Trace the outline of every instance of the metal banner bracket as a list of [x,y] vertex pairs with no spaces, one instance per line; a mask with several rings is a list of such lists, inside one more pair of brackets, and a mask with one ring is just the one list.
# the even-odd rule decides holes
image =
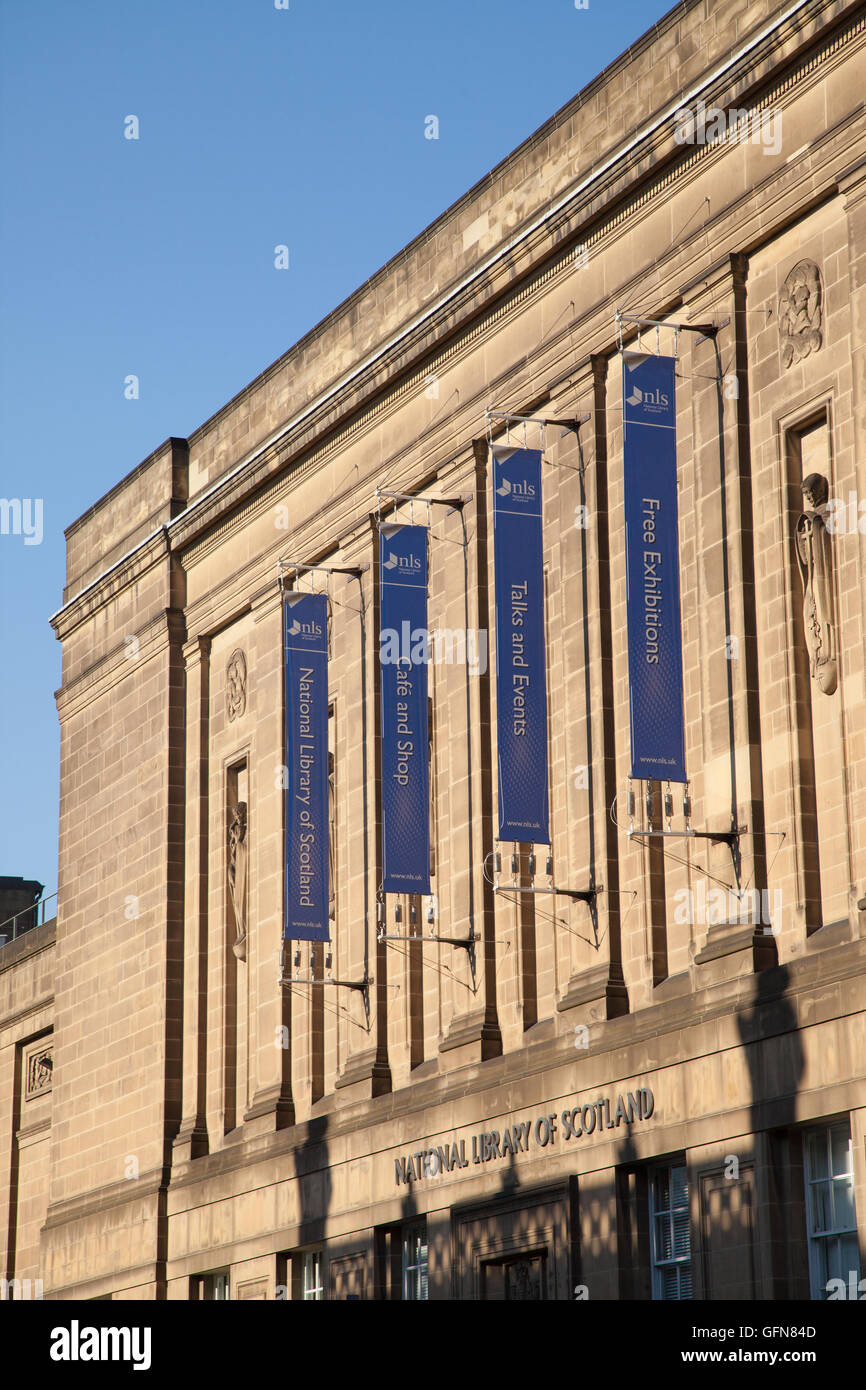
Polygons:
[[428,942],[453,945],[471,952],[476,941],[480,940],[480,936],[473,931],[466,937],[455,937],[436,935],[424,936],[420,934],[412,935],[395,935],[382,933],[377,936],[377,941],[420,942],[424,944]]
[[321,572],[329,574],[342,574],[358,579],[370,567],[366,565],[345,567],[334,567],[310,564],[292,559],[279,559],[278,565],[282,576],[283,568],[295,571],[296,576],[306,572]]
[[571,889],[554,886],[548,887],[529,887],[517,883],[494,884],[494,893],[504,892],[526,894],[547,894],[557,896],[563,896],[590,904],[594,904],[598,896],[603,890],[603,885],[594,886],[584,889]]
[[677,838],[686,840],[693,839],[703,839],[712,843],[726,844],[730,853],[735,873],[739,875],[740,857],[740,838],[748,832],[746,825],[733,827],[729,830],[695,830],[691,828],[681,831],[629,828],[627,832],[628,839],[637,838],[654,839]]
[[320,978],[284,976],[280,975],[278,982],[279,986],[300,984],[323,985],[341,987],[364,992],[374,983],[374,977],[368,977],[360,981],[348,981],[335,979],[330,977]]
[[473,494],[471,493],[460,495],[456,497],[439,497],[416,494],[405,494],[377,487],[376,494],[377,511],[381,518],[381,504],[383,499],[389,499],[395,503],[403,502],[420,503],[428,507],[432,505],[442,505],[452,510],[460,510],[465,505],[472,500]]
[[641,335],[645,328],[656,328],[656,353],[659,348],[659,329],[670,328],[674,336],[674,357],[677,357],[677,334],[698,334],[703,338],[714,338],[721,328],[727,328],[731,318],[720,318],[719,322],[706,322],[706,324],[670,324],[659,318],[645,318],[640,314],[631,314],[623,309],[616,309],[616,325],[617,345],[623,350],[623,324],[629,324],[638,331],[638,352],[642,352]]
[[[323,985],[341,987],[366,993],[370,985],[374,982],[373,977],[367,976],[359,981],[352,981],[336,979],[329,974],[319,977],[303,977],[299,974],[291,975],[284,974],[286,963],[286,953],[284,945],[280,952],[278,986],[300,984]],[[311,942],[310,968],[314,968],[315,945],[323,943]],[[331,959],[331,952],[329,948],[325,953],[325,969],[330,971]],[[301,966],[301,952],[299,947],[295,954],[295,967],[298,971]]]
[[628,838],[636,837],[657,838],[701,838],[720,843],[725,843],[731,848],[738,842],[741,836],[747,833],[747,826],[738,826],[727,831],[715,830],[696,830],[692,829],[681,831],[660,830],[631,828],[627,831]]
[[535,417],[519,415],[509,412],[487,410],[485,413],[488,420],[497,419],[550,426],[559,426],[565,428],[577,428],[591,419],[591,413],[586,413],[581,416],[565,419],[545,417]]

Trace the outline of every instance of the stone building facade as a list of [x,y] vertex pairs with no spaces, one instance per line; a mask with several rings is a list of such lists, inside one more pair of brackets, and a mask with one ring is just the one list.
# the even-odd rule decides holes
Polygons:
[[[46,1298],[819,1298],[866,1275],[866,135],[862,94],[866,7],[850,0],[685,0],[355,294],[189,438],[170,438],[68,529],[67,589],[52,623],[63,646],[60,867],[57,921],[0,950],[0,1229],[7,1279],[42,1279]],[[432,626],[478,637],[493,630],[490,442],[524,430],[544,429],[543,512],[553,879],[589,899],[530,893],[529,846],[519,847],[511,891],[511,846],[496,846],[495,643],[488,661],[439,660],[430,667],[433,909],[407,898],[380,940],[381,790],[378,783],[377,518],[408,517],[411,496],[454,501],[431,506],[429,608]],[[640,788],[630,817],[620,357],[625,347],[671,352],[676,324],[678,473],[685,715],[692,829],[717,834],[663,838],[665,787]],[[331,577],[330,684],[334,898],[329,984],[310,983],[308,947],[280,962],[283,891],[283,691],[280,560],[361,572]],[[243,901],[228,868],[243,840]],[[317,581],[284,566],[284,581],[304,589]],[[677,792],[670,825],[685,829]]]

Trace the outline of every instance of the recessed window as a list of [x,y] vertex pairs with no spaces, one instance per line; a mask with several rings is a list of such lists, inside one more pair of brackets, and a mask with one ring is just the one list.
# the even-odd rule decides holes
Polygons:
[[191,1300],[196,1301],[229,1301],[229,1270],[211,1272],[204,1275],[193,1276],[191,1283]]
[[652,1289],[654,1300],[688,1300],[692,1298],[692,1284],[688,1182],[686,1165],[667,1165],[652,1170],[650,1184],[650,1203],[652,1258]]
[[303,1256],[302,1285],[302,1300],[307,1301],[324,1301],[323,1261],[322,1250],[306,1252]]
[[824,1301],[840,1286],[830,1281],[841,1280],[846,1292],[859,1284],[860,1268],[854,1197],[853,1154],[849,1126],[845,1122],[808,1131],[805,1136],[805,1165],[811,1298]]
[[428,1300],[428,1257],[426,1221],[413,1223],[405,1227],[403,1235],[403,1300]]

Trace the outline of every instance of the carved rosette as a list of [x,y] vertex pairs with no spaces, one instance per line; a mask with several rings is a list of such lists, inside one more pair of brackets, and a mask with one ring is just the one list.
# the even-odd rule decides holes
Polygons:
[[243,715],[246,709],[247,695],[247,666],[244,652],[240,649],[236,649],[230,656],[226,669],[226,705],[228,721],[232,722]]
[[822,347],[823,290],[820,269],[816,263],[805,259],[798,262],[786,277],[779,299],[779,320],[780,348],[783,363],[786,369]]

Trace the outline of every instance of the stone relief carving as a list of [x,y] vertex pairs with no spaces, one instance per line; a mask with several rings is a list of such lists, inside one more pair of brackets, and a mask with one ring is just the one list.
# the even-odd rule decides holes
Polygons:
[[29,1053],[26,1062],[25,1099],[30,1099],[51,1089],[53,1078],[53,1046],[49,1045],[36,1049]]
[[247,826],[247,804],[241,801],[232,810],[229,829],[228,879],[236,927],[236,939],[233,945],[234,955],[241,960],[246,960],[246,890],[248,855]]
[[540,1257],[511,1261],[507,1268],[507,1299],[515,1301],[538,1301],[542,1299],[542,1262]]
[[822,347],[822,289],[821,274],[817,264],[809,260],[801,260],[792,269],[786,278],[780,295],[779,308],[779,322],[780,342],[783,365],[787,368]]
[[247,667],[244,652],[240,649],[236,649],[231,655],[226,670],[226,703],[228,719],[230,723],[243,715],[246,708]]
[[825,694],[831,695],[836,691],[838,680],[837,638],[833,616],[832,549],[825,522],[829,490],[828,479],[820,474],[814,473],[807,476],[801,485],[806,507],[797,522],[795,535],[797,560],[803,587],[803,613],[806,645],[809,653],[811,677]]

